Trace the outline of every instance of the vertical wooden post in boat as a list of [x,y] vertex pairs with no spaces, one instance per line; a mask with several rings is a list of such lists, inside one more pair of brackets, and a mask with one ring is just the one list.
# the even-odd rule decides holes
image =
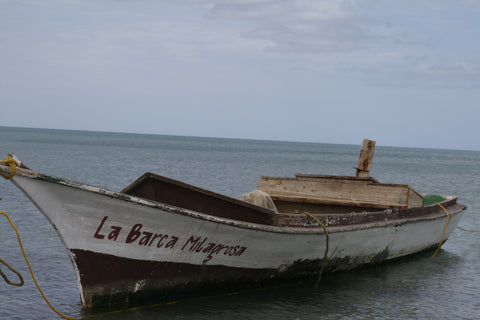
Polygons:
[[362,145],[359,157],[359,161],[357,167],[356,177],[368,177],[372,162],[376,142],[371,140],[365,139],[364,138]]

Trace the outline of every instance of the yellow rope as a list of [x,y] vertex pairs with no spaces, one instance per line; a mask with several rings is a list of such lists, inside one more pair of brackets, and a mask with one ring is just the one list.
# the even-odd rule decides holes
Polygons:
[[17,236],[18,242],[19,244],[24,257],[30,271],[31,276],[38,290],[41,294],[45,301],[53,311],[57,313],[60,316],[65,319],[76,319],[74,318],[68,317],[64,315],[55,309],[50,303],[44,294],[39,285],[37,282],[26,254],[22,244],[18,230],[11,220],[9,216],[4,212],[0,211],[0,214],[4,215],[8,220],[11,225],[15,231]]
[[5,265],[8,268],[14,273],[16,274],[20,281],[21,282],[14,282],[10,281],[0,268],[0,274],[4,279],[7,284],[15,286],[21,286],[25,283],[24,282],[22,275],[15,269],[12,266],[2,259],[0,259],[0,263]]
[[20,165],[10,156],[9,156],[0,161],[0,163],[5,163],[9,165],[11,169],[11,172],[8,174],[4,174],[0,173],[1,176],[6,179],[10,179],[15,175],[17,166]]
[[324,230],[326,237],[326,247],[323,260],[322,261],[321,269],[320,269],[318,278],[316,284],[316,288],[318,288],[321,278],[324,268],[327,257],[328,252],[329,248],[329,235],[326,226],[317,218],[308,212],[304,212],[304,214],[305,214],[316,221]]
[[466,232],[471,232],[474,233],[479,231],[477,230],[470,230],[459,227],[456,228]]
[[442,236],[441,240],[435,252],[429,259],[431,259],[436,256],[440,249],[443,242],[448,224],[450,219],[450,215],[447,209],[446,209],[439,203],[434,203],[443,209],[446,212],[447,216],[447,217],[445,225]]

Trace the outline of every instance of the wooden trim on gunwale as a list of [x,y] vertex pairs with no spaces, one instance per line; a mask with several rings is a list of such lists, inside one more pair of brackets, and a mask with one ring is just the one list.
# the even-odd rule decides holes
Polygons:
[[[442,218],[446,215],[442,208],[435,204],[426,207],[401,210],[395,209],[372,212],[353,212],[346,214],[315,214],[315,217],[318,219],[333,232],[340,228],[345,228],[348,226],[356,226],[371,227],[371,223],[379,224],[384,227],[390,224],[403,223],[411,223],[420,220],[426,220]],[[292,227],[311,228],[318,228],[318,224],[309,217],[301,213],[280,213],[278,216],[278,226],[290,228]],[[454,215],[459,213],[466,209],[466,206],[457,203],[457,197],[450,197],[440,203],[449,211],[450,215]]]

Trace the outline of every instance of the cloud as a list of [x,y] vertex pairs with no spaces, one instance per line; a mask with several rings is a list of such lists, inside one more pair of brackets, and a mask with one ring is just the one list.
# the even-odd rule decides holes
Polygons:
[[[202,2],[205,6],[205,18],[223,23],[244,23],[238,37],[258,44],[249,48],[253,50],[260,48],[263,52],[276,54],[280,57],[289,57],[300,56],[309,63],[310,68],[315,68],[318,72],[335,76],[339,74],[365,77],[361,81],[365,83],[407,87],[413,85],[420,85],[426,87],[451,85],[452,76],[456,79],[454,83],[456,88],[463,86],[470,87],[480,85],[480,77],[478,67],[478,58],[468,53],[475,52],[477,45],[467,40],[476,36],[475,28],[469,25],[469,20],[477,8],[472,8],[479,1],[468,1],[462,4],[446,1],[435,3],[420,1],[413,4],[347,0],[332,1],[286,0],[279,1],[267,0],[233,0],[229,1],[211,0]],[[465,16],[463,20],[458,20],[458,16]],[[454,49],[451,45],[466,50]]]
[[480,65],[476,64],[466,63],[457,63],[450,65],[429,65],[427,64],[418,66],[418,71],[425,74],[437,76],[443,76],[468,75],[475,75],[480,76]]
[[210,18],[243,20],[252,23],[253,27],[244,33],[243,37],[264,41],[268,44],[266,48],[271,51],[283,53],[302,53],[317,54],[337,52],[349,52],[398,43],[404,43],[409,41],[408,36],[403,32],[398,31],[388,23],[371,15],[368,10],[370,6],[369,2],[343,1],[319,1],[293,0],[275,1],[262,0],[258,1],[232,1],[216,3],[211,3],[211,8],[208,15]]

